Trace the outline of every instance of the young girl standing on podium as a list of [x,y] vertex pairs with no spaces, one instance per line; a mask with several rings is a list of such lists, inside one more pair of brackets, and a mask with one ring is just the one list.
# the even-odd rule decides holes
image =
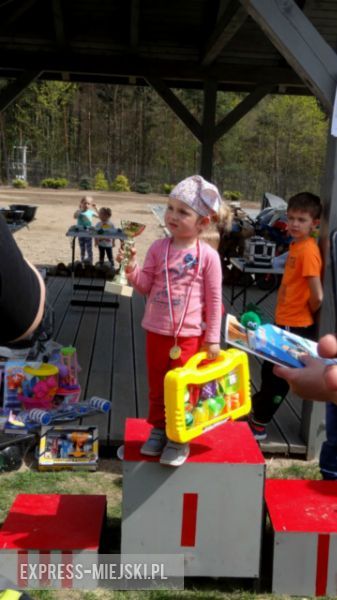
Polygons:
[[170,194],[165,215],[165,224],[172,237],[156,240],[148,250],[143,268],[137,265],[135,249],[125,270],[129,281],[138,292],[148,296],[142,325],[147,332],[146,348],[149,388],[149,410],[148,421],[153,427],[148,439],[141,448],[141,453],[150,456],[161,456],[159,463],[172,466],[178,466],[184,463],[189,453],[189,444],[178,444],[166,439],[165,431],[164,394],[164,378],[167,371],[184,365],[189,358],[202,349],[206,350],[209,359],[215,359],[219,353],[222,305],[222,276],[220,260],[217,250],[198,238],[219,212],[222,200],[216,187],[197,174],[180,182]]

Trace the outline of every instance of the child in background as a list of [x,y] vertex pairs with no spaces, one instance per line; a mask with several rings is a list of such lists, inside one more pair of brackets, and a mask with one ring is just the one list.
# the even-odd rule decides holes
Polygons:
[[[103,267],[105,252],[110,263],[112,271],[114,272],[114,263],[112,249],[114,245],[114,240],[108,237],[104,238],[95,239],[95,246],[97,246],[99,250],[99,263]],[[116,229],[110,220],[112,213],[110,208],[106,207],[101,207],[98,212],[99,221],[96,225],[96,229],[99,233],[100,230],[106,230],[110,231]]]
[[[87,229],[92,226],[93,220],[93,216],[98,217],[97,208],[91,196],[84,196],[80,202],[79,209],[75,211],[74,216],[77,220],[77,227],[81,229]],[[92,238],[88,236],[89,237],[78,237],[80,249],[81,262],[85,262],[87,255],[87,262],[92,265],[93,261]]]
[[[320,278],[322,265],[320,253],[317,243],[311,236],[312,231],[316,228],[319,221],[321,210],[320,198],[308,192],[302,192],[289,199],[287,211],[289,233],[292,238],[278,295],[275,313],[275,324],[305,338],[314,339],[315,333],[314,316],[323,301],[323,291]],[[250,420],[250,426],[257,441],[267,438],[266,426],[270,421],[287,394],[289,389],[288,383],[274,374],[272,363],[264,361],[262,366],[260,391],[254,394],[252,400],[253,414]]]
[[180,444],[167,440],[165,433],[164,395],[163,384],[165,374],[171,369],[184,365],[189,358],[202,349],[206,349],[209,359],[216,359],[220,349],[222,282],[220,259],[218,253],[208,244],[198,238],[218,213],[222,202],[219,193],[215,186],[198,175],[187,178],[179,183],[170,194],[165,215],[165,224],[172,237],[156,240],[148,250],[143,268],[137,266],[135,248],[126,267],[126,273],[129,281],[138,292],[148,296],[142,325],[147,332],[146,348],[149,388],[149,412],[148,421],[153,427],[148,439],[141,448],[141,453],[150,456],[160,456],[160,464],[178,466],[184,463],[189,453],[189,444]]
[[218,214],[214,215],[210,221],[207,227],[204,228],[199,235],[199,239],[204,241],[208,243],[211,247],[218,251],[222,235],[231,231],[232,221],[232,212],[229,206],[223,201],[221,202]]

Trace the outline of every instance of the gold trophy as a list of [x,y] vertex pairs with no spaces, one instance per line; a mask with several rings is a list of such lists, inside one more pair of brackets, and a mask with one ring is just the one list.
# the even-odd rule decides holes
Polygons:
[[105,289],[114,294],[132,297],[133,289],[128,283],[125,272],[125,268],[128,263],[131,254],[131,250],[134,245],[134,238],[140,235],[145,230],[145,225],[140,223],[135,222],[128,220],[121,220],[121,230],[126,238],[123,242],[124,253],[124,257],[121,262],[119,272],[114,278],[112,282],[106,282]]

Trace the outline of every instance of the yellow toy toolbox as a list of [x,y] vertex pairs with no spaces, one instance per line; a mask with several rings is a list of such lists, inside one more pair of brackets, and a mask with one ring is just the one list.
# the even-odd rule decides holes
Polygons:
[[251,408],[249,368],[247,356],[245,352],[235,349],[230,349],[226,351],[221,350],[216,360],[207,362],[207,352],[201,352],[193,356],[184,366],[172,370],[167,373],[164,380],[164,392],[166,423],[166,435],[170,440],[181,443],[185,443],[225,420],[230,419],[236,419],[250,412]]

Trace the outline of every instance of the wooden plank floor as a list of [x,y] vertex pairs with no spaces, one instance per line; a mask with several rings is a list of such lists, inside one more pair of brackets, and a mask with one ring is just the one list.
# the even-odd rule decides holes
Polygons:
[[[112,411],[109,417],[103,415],[92,418],[92,422],[98,425],[102,445],[119,444],[123,438],[124,424],[126,417],[147,417],[147,386],[145,352],[145,336],[140,324],[144,309],[144,299],[135,292],[131,298],[113,296],[105,291],[73,291],[71,278],[52,277],[48,279],[48,299],[55,311],[55,328],[54,339],[63,345],[75,345],[81,370],[79,378],[82,388],[82,400],[96,395],[112,400]],[[267,441],[261,443],[261,449],[266,453],[290,455],[306,455],[306,445],[300,434],[301,410],[301,401],[290,396],[280,409],[269,428]],[[119,304],[118,308],[99,306],[74,306],[70,303],[72,298],[105,301],[117,300]],[[230,286],[223,286],[224,303],[227,311],[236,314],[240,313],[242,306],[241,297],[231,307],[230,303]],[[250,357],[252,391],[258,389],[260,376],[260,361],[254,357]],[[275,294],[261,304],[261,308],[268,319],[272,320],[275,301]],[[261,291],[250,288],[247,298],[250,303],[261,296]],[[81,282],[103,285],[103,281],[95,279],[91,280],[86,279]]]

